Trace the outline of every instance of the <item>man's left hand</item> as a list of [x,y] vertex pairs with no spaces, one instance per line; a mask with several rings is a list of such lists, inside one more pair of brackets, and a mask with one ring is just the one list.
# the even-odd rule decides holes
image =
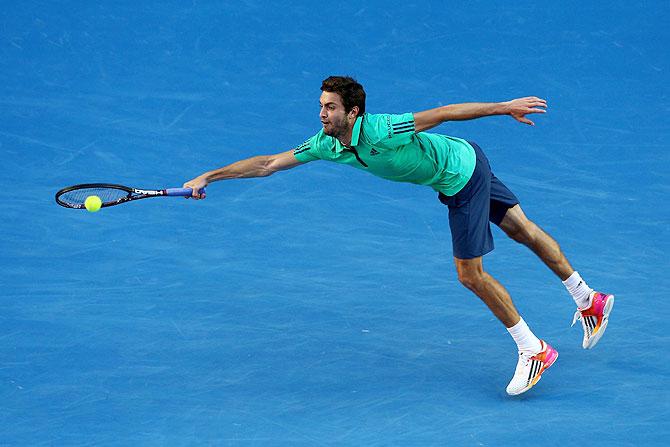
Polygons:
[[512,100],[504,103],[507,113],[519,122],[534,126],[534,122],[527,118],[526,115],[533,113],[546,113],[547,104],[546,100],[536,97],[525,97]]

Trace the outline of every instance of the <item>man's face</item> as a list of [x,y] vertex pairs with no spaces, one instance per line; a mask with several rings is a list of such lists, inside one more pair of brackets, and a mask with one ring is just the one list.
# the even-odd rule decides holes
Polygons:
[[357,110],[355,106],[347,115],[342,100],[339,94],[332,92],[323,91],[320,97],[320,119],[323,125],[324,133],[329,136],[337,137],[346,136],[355,121]]

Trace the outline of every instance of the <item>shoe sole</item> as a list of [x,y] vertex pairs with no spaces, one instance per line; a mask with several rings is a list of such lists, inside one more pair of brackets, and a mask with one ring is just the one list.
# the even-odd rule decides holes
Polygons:
[[611,297],[607,302],[603,310],[603,318],[601,326],[596,334],[591,338],[586,346],[583,347],[586,349],[590,349],[594,348],[603,335],[607,327],[609,321],[608,319],[613,307],[614,303],[614,295],[610,295]]
[[512,396],[516,396],[522,394],[526,392],[536,385],[540,380],[542,378],[542,374],[555,363],[559,355],[557,350],[556,355],[550,362],[543,366],[543,367],[537,376],[532,383],[525,388],[518,392],[513,394],[507,393]]

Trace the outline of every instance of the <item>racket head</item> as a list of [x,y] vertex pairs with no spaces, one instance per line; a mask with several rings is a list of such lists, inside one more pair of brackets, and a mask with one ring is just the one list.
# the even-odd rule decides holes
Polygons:
[[101,207],[106,207],[116,205],[124,202],[130,199],[133,193],[133,189],[123,185],[100,183],[92,183],[90,184],[80,184],[64,188],[57,192],[55,198],[57,203],[64,207],[78,209],[83,209],[86,198],[93,195],[97,196],[101,199],[102,203]]

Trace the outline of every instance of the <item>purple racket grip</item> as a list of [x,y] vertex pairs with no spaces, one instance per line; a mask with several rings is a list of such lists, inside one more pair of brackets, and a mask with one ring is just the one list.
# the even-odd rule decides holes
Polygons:
[[[167,196],[177,196],[188,197],[192,195],[192,188],[169,188],[165,190]],[[205,188],[204,188],[199,191],[201,195],[202,194],[205,193]]]

